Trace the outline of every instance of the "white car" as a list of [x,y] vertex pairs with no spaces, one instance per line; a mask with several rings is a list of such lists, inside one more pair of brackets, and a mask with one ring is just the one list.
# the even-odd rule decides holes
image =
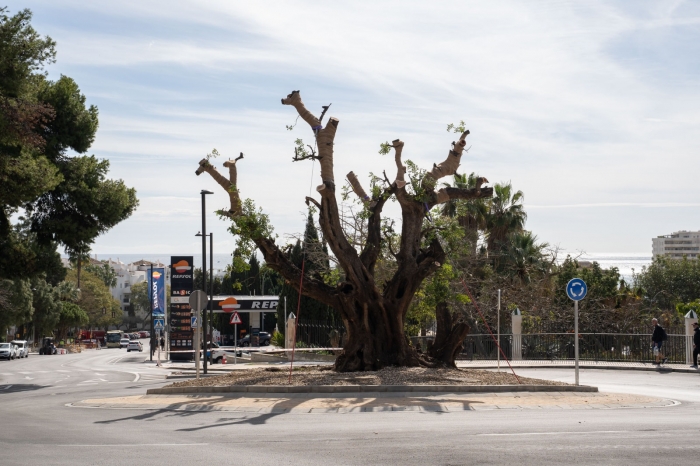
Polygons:
[[0,343],[0,358],[6,359],[10,360],[15,358],[15,348],[13,344],[7,343]]
[[14,340],[9,344],[15,345],[17,348],[17,357],[20,358],[24,358],[28,357],[28,345],[27,341],[23,340]]
[[127,350],[127,352],[133,351],[137,351],[142,352],[143,350],[143,346],[141,342],[137,340],[133,340],[128,343]]
[[129,346],[130,340],[127,336],[126,338],[122,338],[120,341],[120,349],[122,348],[126,348]]

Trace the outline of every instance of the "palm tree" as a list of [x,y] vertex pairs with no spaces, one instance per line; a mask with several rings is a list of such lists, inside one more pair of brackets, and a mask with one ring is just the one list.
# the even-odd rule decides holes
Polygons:
[[[472,244],[473,251],[476,251],[477,244],[479,236],[479,230],[483,231],[486,226],[486,220],[488,212],[488,207],[485,199],[475,199],[471,200],[450,200],[443,205],[441,212],[443,216],[452,217],[456,217],[460,225],[465,229],[467,238]],[[451,187],[460,188],[476,188],[479,176],[473,172],[469,175],[455,173]],[[443,183],[443,186],[450,187],[449,183]]]
[[549,264],[546,260],[544,249],[548,247],[548,243],[537,243],[537,236],[528,231],[512,233],[509,237],[508,247],[503,249],[501,258],[500,265],[506,272],[514,278],[518,278],[521,283],[530,283],[532,274],[539,273],[546,273]]
[[506,246],[508,237],[512,233],[518,233],[523,231],[527,216],[522,203],[524,199],[524,194],[520,191],[514,192],[510,182],[506,184],[495,184],[494,189],[494,196],[490,201],[490,208],[486,218],[486,232],[487,250],[490,254],[496,252]]

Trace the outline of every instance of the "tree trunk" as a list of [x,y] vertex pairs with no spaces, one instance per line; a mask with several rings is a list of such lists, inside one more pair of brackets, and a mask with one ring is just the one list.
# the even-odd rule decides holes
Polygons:
[[465,338],[470,331],[470,327],[461,315],[456,314],[451,315],[446,302],[440,302],[436,308],[436,313],[437,329],[435,339],[428,347],[428,355],[441,365],[448,367],[456,367],[455,361],[457,356],[463,349],[463,343]]
[[[421,364],[421,360],[414,348],[410,346],[408,338],[404,335],[402,312],[383,306],[380,301],[368,300],[361,302],[354,299],[351,305],[355,308],[347,311],[341,310],[347,333],[346,341],[342,352],[338,357],[335,364],[335,370],[342,372],[367,371],[375,371],[387,366],[417,366]],[[348,320],[347,316],[357,316]]]

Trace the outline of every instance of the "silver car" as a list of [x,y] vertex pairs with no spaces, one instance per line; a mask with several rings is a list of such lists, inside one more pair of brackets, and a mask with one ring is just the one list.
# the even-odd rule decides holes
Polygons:
[[9,360],[14,359],[16,354],[15,347],[13,344],[7,343],[0,343],[0,358]]
[[14,340],[9,344],[15,345],[17,348],[17,355],[15,355],[19,358],[24,358],[28,357],[28,345],[27,341],[23,340]]

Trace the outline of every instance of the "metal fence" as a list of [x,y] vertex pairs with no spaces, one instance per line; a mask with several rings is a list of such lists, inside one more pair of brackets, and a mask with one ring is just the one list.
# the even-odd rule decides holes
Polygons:
[[[653,362],[655,358],[651,341],[651,333],[645,334],[579,333],[579,359],[585,361]],[[508,359],[513,359],[513,354],[518,346],[517,338],[520,338],[520,352],[522,360],[574,360],[574,333],[538,333],[517,335],[500,334],[500,348]],[[498,351],[494,337],[488,334],[471,334],[465,338],[464,347],[457,359],[470,360],[496,360]],[[663,343],[662,354],[672,363],[686,363],[686,344],[688,337],[682,334],[668,334],[668,340]],[[426,352],[428,345],[434,337],[411,337],[412,343]]]
[[297,345],[301,344],[301,346],[312,348],[318,348],[337,347],[341,346],[344,340],[345,330],[344,326],[340,326],[329,324],[325,322],[308,321],[306,322],[298,322],[296,335]]
[[[579,333],[579,359],[589,361],[606,361],[651,362],[655,360],[650,334]],[[574,360],[574,333],[544,333],[540,334],[520,334],[522,360]],[[497,349],[494,339],[489,335],[467,335],[460,358],[472,360],[497,360]],[[682,334],[668,334],[668,340],[663,343],[662,352],[669,362],[685,363],[686,353],[686,336]],[[500,346],[508,359],[512,359],[514,342],[511,334],[501,334]]]

